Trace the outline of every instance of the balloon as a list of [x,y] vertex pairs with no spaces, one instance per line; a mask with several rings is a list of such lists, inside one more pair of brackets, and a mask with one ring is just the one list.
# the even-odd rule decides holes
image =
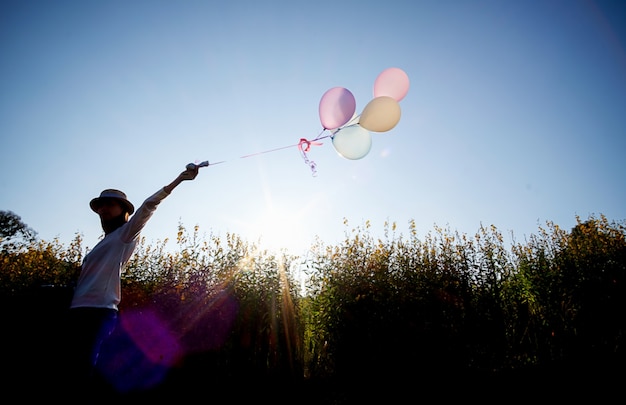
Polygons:
[[334,87],[325,92],[320,101],[319,106],[319,115],[323,128],[329,130],[337,128],[343,125],[353,117],[356,107],[356,102],[354,96],[349,90],[342,87]]
[[392,67],[385,70],[379,74],[374,83],[374,97],[385,96],[391,97],[399,102],[405,97],[408,92],[410,86],[408,75],[401,69]]
[[397,101],[391,97],[387,96],[380,96],[373,99],[367,104],[362,113],[359,120],[359,124],[364,128],[370,131],[377,132],[386,132],[396,126],[400,119],[401,113],[400,107]]
[[342,157],[352,160],[357,160],[362,158],[368,154],[372,145],[372,140],[371,133],[359,125],[356,124],[339,129],[332,138],[332,142],[335,149]]

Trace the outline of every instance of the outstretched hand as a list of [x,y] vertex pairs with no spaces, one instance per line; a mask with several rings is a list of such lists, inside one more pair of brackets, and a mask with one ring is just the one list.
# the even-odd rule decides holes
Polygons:
[[195,179],[198,174],[199,168],[199,166],[195,165],[188,165],[185,171],[182,172],[179,176],[182,181],[187,180],[191,180]]
[[172,192],[174,188],[176,188],[182,181],[195,179],[198,174],[199,169],[199,165],[188,164],[186,170],[181,173],[169,184],[164,187],[164,189],[168,194]]

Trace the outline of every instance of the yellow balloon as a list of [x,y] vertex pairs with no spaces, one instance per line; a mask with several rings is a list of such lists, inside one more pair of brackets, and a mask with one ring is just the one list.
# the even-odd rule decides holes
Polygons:
[[400,119],[401,115],[401,109],[398,102],[394,98],[387,96],[379,96],[371,100],[366,106],[362,112],[358,123],[364,128],[373,132],[385,132],[390,130],[396,126]]

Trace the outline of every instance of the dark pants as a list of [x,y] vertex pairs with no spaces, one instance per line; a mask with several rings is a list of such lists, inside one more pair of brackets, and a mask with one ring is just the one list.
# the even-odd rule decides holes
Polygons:
[[67,340],[71,364],[69,368],[72,372],[72,385],[80,390],[93,388],[98,382],[97,364],[101,346],[105,339],[109,337],[117,325],[118,311],[106,308],[79,307],[70,309],[68,316],[68,329],[69,335]]

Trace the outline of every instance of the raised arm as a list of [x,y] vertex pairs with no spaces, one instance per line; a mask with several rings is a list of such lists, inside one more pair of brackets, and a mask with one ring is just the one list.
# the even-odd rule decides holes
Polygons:
[[166,198],[181,182],[196,179],[200,165],[188,164],[186,170],[181,173],[170,183],[145,200],[142,204],[131,217],[128,223],[124,228],[123,233],[119,236],[123,241],[128,242],[138,237],[140,233],[162,200]]
[[187,180],[191,180],[195,179],[198,174],[199,166],[191,164],[187,166],[186,170],[181,173],[169,184],[164,187],[164,190],[169,194],[182,182]]

